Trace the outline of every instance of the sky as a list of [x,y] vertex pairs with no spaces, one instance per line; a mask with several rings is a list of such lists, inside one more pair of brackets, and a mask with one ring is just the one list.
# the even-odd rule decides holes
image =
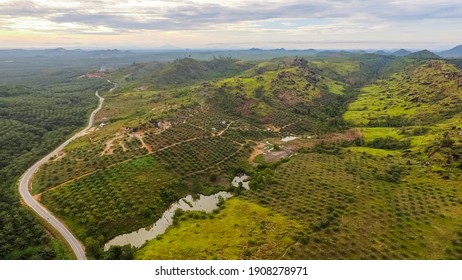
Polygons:
[[0,0],[0,49],[19,48],[99,48],[144,49],[173,47],[186,48],[209,48],[224,49],[239,48],[334,49],[392,49],[399,48],[441,50],[462,44],[462,1],[458,0],[384,0],[380,1],[354,0],[279,0],[258,1],[254,0],[173,0],[169,1],[145,0],[105,0],[101,1],[87,0],[36,0],[32,1],[14,0]]

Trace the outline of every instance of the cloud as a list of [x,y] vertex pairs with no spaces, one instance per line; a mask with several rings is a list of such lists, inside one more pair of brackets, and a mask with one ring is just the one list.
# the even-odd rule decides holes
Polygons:
[[34,17],[38,17],[45,16],[55,11],[50,11],[48,7],[44,7],[39,5],[33,1],[8,1],[6,2],[0,2],[0,16],[4,18],[7,17],[19,17],[23,16]]
[[462,4],[458,1],[423,1],[419,0],[401,1],[367,1],[363,0],[329,1],[245,1],[139,1],[132,2],[122,1],[74,1],[72,5],[66,5],[51,1],[12,1],[0,2],[0,18],[13,20],[19,17],[31,17],[44,18],[55,23],[68,23],[103,26],[117,30],[135,30],[139,29],[160,30],[176,30],[213,29],[218,25],[233,24],[241,22],[255,22],[276,19],[330,19],[343,20],[352,22],[357,21],[373,22],[388,21],[394,22],[407,21],[417,21],[431,18],[436,19],[458,18],[462,12]]
[[[461,31],[456,27],[462,25],[462,2],[458,0],[443,0],[439,1],[421,0],[387,0],[381,1],[359,0],[272,0],[265,1],[249,0],[173,0],[167,1],[157,0],[109,1],[71,0],[67,1],[57,0],[0,0],[0,30],[37,32],[41,34],[48,32],[57,32],[62,35],[97,33],[117,36],[122,40],[122,34],[149,34],[155,36],[169,33],[177,36],[164,36],[170,40],[207,40],[211,43],[222,41],[227,42],[235,42],[253,39],[271,44],[278,42],[294,42],[303,37],[308,42],[344,42],[354,36],[358,44],[373,41],[396,41],[406,33],[406,40],[422,41],[416,35],[440,39],[462,37]],[[429,30],[436,30],[440,33],[431,34]]]
[[289,4],[277,4],[270,6],[258,3],[252,5],[235,7],[211,3],[200,4],[191,2],[171,7],[165,7],[159,10],[157,7],[152,7],[136,12],[134,10],[122,12],[116,10],[102,11],[90,14],[79,11],[75,11],[72,13],[61,13],[56,15],[52,15],[48,18],[53,21],[62,23],[67,22],[104,25],[112,28],[121,29],[142,29],[165,30],[174,30],[203,29],[214,28],[218,24],[232,24],[240,22],[246,22],[259,21],[280,18],[292,19],[293,18],[303,18],[309,16],[315,18],[321,18],[325,16],[328,9],[327,5]]

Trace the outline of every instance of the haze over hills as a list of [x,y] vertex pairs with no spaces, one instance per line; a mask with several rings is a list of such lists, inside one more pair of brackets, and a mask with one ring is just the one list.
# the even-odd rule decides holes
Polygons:
[[404,49],[400,49],[400,50],[393,52],[392,54],[396,56],[405,56],[411,53],[413,53]]
[[[239,50],[196,50],[192,49],[184,50],[179,49],[165,50],[119,50],[115,49],[105,50],[84,50],[80,49],[70,50],[62,48],[53,48],[55,49],[33,50],[14,49],[8,50],[0,50],[0,81],[11,84],[20,82],[23,76],[28,76],[24,83],[31,83],[42,84],[41,76],[44,71],[67,72],[69,77],[85,74],[90,69],[116,69],[134,63],[153,62],[151,61],[165,62],[186,57],[201,60],[207,60],[217,57],[229,57],[246,60],[266,60],[278,57],[288,57],[292,56],[307,57],[320,57],[353,56],[368,53],[386,56],[406,56],[412,52],[403,49],[396,51],[378,51],[370,50],[366,51],[324,50],[307,49],[303,50],[270,49],[266,50],[256,48]],[[456,57],[459,53],[452,51],[451,57]],[[445,56],[448,52],[443,52],[441,56]],[[51,58],[60,58],[54,60]]]
[[[350,50],[296,49],[262,49],[258,48],[225,50],[227,49],[216,49],[212,50],[206,49],[185,49],[173,48],[168,48],[137,50],[127,50],[109,49],[93,50],[71,49],[60,48],[48,49],[37,49],[33,50],[23,49],[8,49],[0,50],[0,59],[13,58],[39,58],[43,56],[58,56],[64,59],[86,57],[90,56],[96,59],[119,59],[130,58],[136,61],[146,61],[150,59],[158,61],[172,60],[176,58],[186,57],[190,57],[198,59],[208,59],[214,56],[229,56],[241,59],[267,59],[275,57],[292,56],[310,56],[317,55],[317,56],[354,53],[373,53],[383,55],[404,56],[413,52],[403,49],[393,51],[379,50]],[[453,58],[462,57],[462,44],[449,50],[433,52],[436,54],[446,58]]]
[[443,51],[439,53],[438,54],[443,57],[447,58],[462,57],[462,45],[459,45],[449,50]]

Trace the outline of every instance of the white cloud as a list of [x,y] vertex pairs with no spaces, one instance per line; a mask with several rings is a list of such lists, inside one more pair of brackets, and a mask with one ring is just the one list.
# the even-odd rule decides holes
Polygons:
[[[69,1],[47,0],[26,1],[22,0],[0,0],[0,41],[6,31],[28,32],[42,36],[46,33],[58,33],[62,36],[70,37],[93,33],[111,35],[125,43],[124,35],[133,38],[137,35],[145,42],[147,34],[155,37],[153,44],[169,44],[174,42],[158,42],[158,40],[172,40],[184,47],[230,42],[254,43],[260,46],[276,41],[283,42],[295,42],[302,38],[308,38],[312,41],[321,42],[353,42],[352,35],[357,42],[388,42],[392,43],[401,41],[410,45],[414,45],[431,38],[442,40],[440,44],[450,45],[460,38],[462,34],[456,26],[462,26],[462,2],[453,0],[433,1],[424,0],[382,1],[352,0],[312,0],[267,1],[245,0],[190,0],[152,1],[144,0],[108,1],[73,0]],[[87,36],[90,45],[96,39]],[[414,35],[402,37],[403,33]],[[247,38],[253,38],[255,41],[249,42]]]

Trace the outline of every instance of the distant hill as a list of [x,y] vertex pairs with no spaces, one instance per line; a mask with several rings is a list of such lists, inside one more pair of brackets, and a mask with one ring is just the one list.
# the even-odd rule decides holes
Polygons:
[[383,55],[388,55],[390,54],[382,50],[377,50],[379,51],[374,52],[374,54]]
[[462,57],[462,45],[459,45],[449,50],[443,51],[437,54],[441,55],[440,56],[445,58],[450,57]]
[[400,50],[393,52],[392,55],[397,56],[405,56],[410,54],[413,53],[409,51],[404,49],[400,49]]
[[117,75],[124,76],[129,75],[132,79],[141,80],[145,83],[153,83],[158,87],[162,87],[184,85],[207,80],[232,76],[249,69],[255,65],[229,57],[219,57],[208,61],[198,60],[189,57],[179,59],[166,63],[153,62],[147,63],[136,63],[125,69],[121,69]]
[[425,49],[426,50],[419,51],[409,54],[406,56],[407,58],[418,59],[437,59],[441,58],[437,55]]
[[253,48],[246,50],[224,51],[233,57],[241,58],[245,58],[254,55],[258,58],[261,57],[265,57],[270,58],[288,56],[298,56],[296,55],[305,56],[309,56],[314,55],[318,53],[318,51],[314,49],[296,50],[287,50],[283,48],[275,49],[266,49],[268,50],[257,48]]
[[340,51],[334,50],[324,50],[326,51],[321,51],[317,53],[316,52],[316,56],[321,57],[325,57],[340,56],[349,55],[353,53],[347,51],[341,50]]

